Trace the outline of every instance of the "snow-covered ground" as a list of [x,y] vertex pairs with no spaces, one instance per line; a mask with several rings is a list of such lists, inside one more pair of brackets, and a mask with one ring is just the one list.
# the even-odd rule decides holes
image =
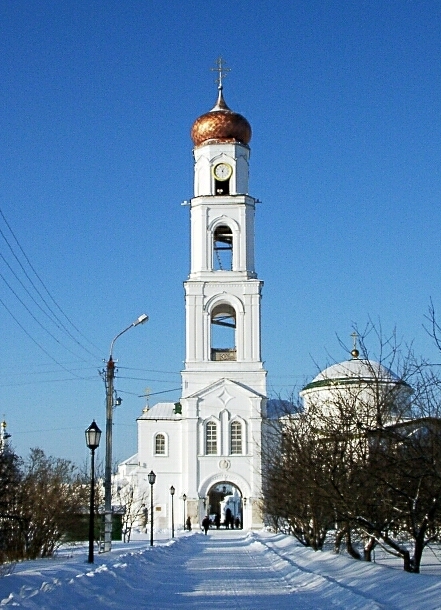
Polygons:
[[135,540],[128,545],[116,544],[111,553],[96,555],[94,565],[86,563],[87,549],[81,546],[60,551],[56,558],[18,564],[12,574],[0,578],[0,606],[62,610],[136,609],[153,608],[157,610],[180,608],[277,610],[290,609],[315,610],[329,607],[372,610],[381,608],[407,610],[441,608],[441,570],[435,557],[427,573],[416,575],[405,573],[398,567],[362,562],[328,552],[314,552],[298,545],[294,539],[280,534],[220,530],[209,532],[207,537],[198,532],[182,533],[172,541],[162,537],[150,548],[148,540]]

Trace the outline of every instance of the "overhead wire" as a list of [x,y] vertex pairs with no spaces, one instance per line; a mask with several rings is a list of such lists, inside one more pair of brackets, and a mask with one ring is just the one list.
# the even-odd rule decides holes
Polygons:
[[35,345],[45,353],[50,359],[64,370],[78,378],[81,378],[73,372],[67,368],[50,354],[39,342],[34,339],[34,338],[26,329],[12,312],[7,306],[1,298],[0,303],[6,310],[14,320],[17,324]]
[[[79,341],[63,321],[54,309],[59,312],[75,332],[96,350],[100,351],[77,327],[66,314],[54,298],[24,250],[0,207],[0,216],[13,239],[12,243],[0,226],[0,234],[12,256],[31,288],[28,287],[4,255],[0,252],[0,258],[26,295],[28,302],[21,296],[4,275],[0,271],[0,278],[14,297],[22,306],[33,321],[61,348],[65,350],[83,362],[88,363],[86,359],[73,351],[41,321],[30,307],[36,307],[41,314],[63,334],[67,335],[75,344],[95,359],[97,357],[83,342]],[[94,379],[90,376],[78,375],[74,368],[67,366],[51,353],[41,341],[36,339],[20,318],[13,312],[4,299],[0,299],[0,304],[24,333],[49,359],[64,371],[77,379]],[[177,375],[177,372],[140,369],[131,369],[127,367],[118,367],[128,370],[169,375]],[[146,380],[142,378],[123,376],[118,379],[124,379],[164,383],[164,380]],[[25,266],[27,265],[45,293],[38,287]],[[17,382],[13,385],[22,385],[28,382]],[[51,381],[46,379],[40,382],[47,383]],[[164,393],[170,391],[176,391],[176,389],[156,393]],[[67,381],[61,379],[55,381]]]
[[[60,328],[83,350],[95,358],[96,354],[91,351],[74,336],[50,305],[29,274],[15,252],[10,242],[2,229],[0,227],[0,233],[17,263],[34,290],[53,317],[52,321],[60,330]],[[99,351],[99,348],[92,343],[77,327],[62,309],[50,292],[28,257],[0,207],[0,215],[14,240],[25,261],[51,301],[57,309],[64,317],[74,330],[93,347]],[[25,288],[27,293],[36,305],[42,310],[42,307],[39,305],[34,297],[30,295],[29,291]],[[23,284],[9,264],[7,263],[10,270],[24,288]],[[46,315],[50,318],[49,314],[46,311]]]
[[[57,343],[63,347],[70,353],[75,356],[81,358],[60,341],[57,337],[42,324],[20,297],[5,278],[1,272],[0,277],[12,293],[25,309],[31,317],[51,338]],[[86,361],[83,359],[84,363]]]

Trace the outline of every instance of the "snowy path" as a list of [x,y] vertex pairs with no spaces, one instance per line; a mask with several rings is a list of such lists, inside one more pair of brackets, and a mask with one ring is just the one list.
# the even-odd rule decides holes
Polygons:
[[370,601],[355,591],[346,590],[334,580],[311,574],[305,580],[305,572],[292,564],[253,536],[236,532],[218,531],[206,537],[197,537],[199,553],[186,561],[185,571],[195,577],[194,590],[183,593],[184,598],[179,603],[171,604],[169,608],[196,608],[205,604],[214,609],[228,608],[237,610],[256,609],[275,609],[280,610],[296,608],[304,610],[316,610],[320,608],[328,608],[331,599],[334,607],[375,609],[384,607]]
[[52,610],[101,610],[186,609],[283,610],[287,609],[316,610],[332,607],[356,610],[405,610],[441,608],[440,578],[429,575],[409,575],[397,570],[353,560],[328,553],[317,553],[299,546],[292,538],[281,535],[222,530],[209,532],[208,537],[199,533],[185,534],[173,542],[164,540],[151,547],[144,541],[97,556],[94,566],[85,563],[85,549],[76,555],[19,564],[13,574],[0,579],[0,606]]
[[192,586],[184,591],[179,591],[182,598],[170,607],[195,608],[204,605],[214,608],[244,609],[249,608],[292,608],[289,599],[291,588],[272,565],[267,556],[253,548],[256,544],[243,533],[229,531],[210,532],[207,537],[201,536],[194,537],[194,553],[181,568],[184,572],[187,580],[191,578]]

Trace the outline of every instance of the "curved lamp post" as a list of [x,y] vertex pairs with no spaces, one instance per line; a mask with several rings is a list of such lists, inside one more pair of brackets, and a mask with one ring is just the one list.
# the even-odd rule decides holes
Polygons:
[[172,538],[174,538],[174,511],[173,500],[175,492],[175,489],[173,485],[170,487],[171,503],[171,516],[172,534]]
[[95,451],[99,445],[101,436],[101,432],[94,419],[92,423],[85,431],[86,445],[91,451],[91,474],[90,495],[89,518],[89,542],[88,563],[94,563],[94,551],[93,547],[94,543],[94,505],[95,483],[95,464],[94,466]]
[[148,481],[151,487],[151,501],[150,522],[151,520],[150,529],[150,546],[153,546],[153,486],[155,483],[156,479],[156,475],[152,470],[148,475]]
[[106,445],[105,468],[104,486],[105,490],[105,513],[104,536],[104,552],[111,551],[112,529],[112,498],[111,489],[112,467],[112,438],[113,416],[113,400],[114,388],[115,364],[112,357],[114,343],[120,336],[133,327],[140,325],[147,321],[149,316],[142,314],[129,326],[115,336],[112,341],[110,347],[110,355],[106,365],[105,376],[106,398]]
[[182,497],[184,509],[184,531],[186,528],[186,513],[185,515],[186,509],[186,502],[187,498],[186,494],[183,494]]

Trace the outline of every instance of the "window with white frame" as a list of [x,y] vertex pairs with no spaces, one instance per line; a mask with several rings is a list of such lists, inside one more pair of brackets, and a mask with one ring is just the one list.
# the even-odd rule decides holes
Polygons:
[[206,426],[206,455],[213,455],[217,454],[217,425],[213,422],[208,422]]
[[231,424],[230,433],[230,446],[231,454],[242,454],[242,426],[240,422],[235,421]]
[[166,440],[165,435],[160,433],[161,434],[156,434],[155,439],[155,455],[166,455]]

